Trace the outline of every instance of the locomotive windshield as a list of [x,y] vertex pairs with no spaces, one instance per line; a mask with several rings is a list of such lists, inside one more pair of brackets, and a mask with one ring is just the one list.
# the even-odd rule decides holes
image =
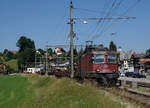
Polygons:
[[92,60],[93,58],[94,63],[103,63],[104,61],[104,54],[97,54],[93,55]]
[[117,62],[117,58],[116,55],[112,54],[110,54],[106,57],[108,58],[108,63],[116,63]]

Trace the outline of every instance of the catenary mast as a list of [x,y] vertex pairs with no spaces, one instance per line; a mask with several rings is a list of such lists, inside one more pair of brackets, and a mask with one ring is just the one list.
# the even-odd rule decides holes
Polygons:
[[73,17],[72,13],[73,15],[72,9],[73,11],[73,7],[72,0],[71,0],[70,5],[70,53],[71,51],[70,55],[71,59],[70,58],[71,68],[71,78],[75,77],[74,76],[74,61],[73,57],[74,59],[74,54],[73,50],[74,50],[73,40],[74,36],[73,27],[73,23],[74,23],[73,19],[72,15]]

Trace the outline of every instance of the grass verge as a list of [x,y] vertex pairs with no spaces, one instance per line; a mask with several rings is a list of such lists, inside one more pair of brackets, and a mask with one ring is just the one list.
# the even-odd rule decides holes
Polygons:
[[8,76],[0,75],[0,108],[17,108],[19,105],[24,103],[24,102],[28,100],[28,97],[31,97],[33,92],[33,91],[28,89],[28,87],[30,84],[27,79],[27,78],[19,76]]
[[36,94],[34,99],[32,100],[34,101],[29,101],[22,105],[24,106],[21,107],[28,108],[26,107],[31,108],[125,108],[125,105],[123,105],[118,102],[113,100],[113,98],[106,96],[104,91],[101,91],[96,88],[95,88],[88,84],[80,84],[75,81],[73,81],[69,79],[64,78],[62,79],[57,79],[53,77],[48,77],[34,76],[30,75],[32,76],[28,77],[32,84],[31,88],[34,89]]
[[64,78],[60,79],[56,79],[55,77],[49,77],[34,75],[21,75],[17,76],[0,76],[0,108],[126,108],[126,105],[121,103],[120,101],[117,101],[117,97],[113,97],[113,95],[109,95],[104,91],[91,86],[91,85],[86,83],[84,84],[80,84],[75,81],[68,79]]

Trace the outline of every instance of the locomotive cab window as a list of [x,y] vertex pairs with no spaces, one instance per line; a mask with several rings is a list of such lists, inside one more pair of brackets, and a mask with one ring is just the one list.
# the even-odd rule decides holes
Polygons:
[[92,58],[94,62],[95,63],[104,63],[104,54],[96,54],[95,55],[94,54]]
[[117,56],[113,54],[109,54],[107,57],[108,59],[108,63],[116,63],[117,61]]

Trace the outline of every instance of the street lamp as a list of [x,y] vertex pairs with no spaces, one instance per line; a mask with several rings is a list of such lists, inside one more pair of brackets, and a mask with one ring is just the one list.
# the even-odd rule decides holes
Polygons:
[[37,53],[39,56],[40,52],[38,51],[36,51],[35,54],[35,67],[36,69],[37,57]]

